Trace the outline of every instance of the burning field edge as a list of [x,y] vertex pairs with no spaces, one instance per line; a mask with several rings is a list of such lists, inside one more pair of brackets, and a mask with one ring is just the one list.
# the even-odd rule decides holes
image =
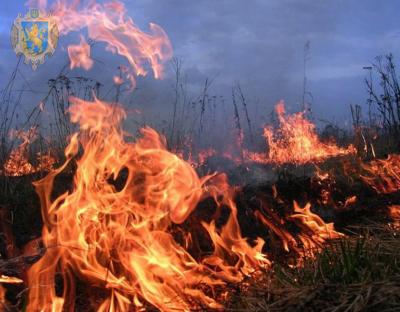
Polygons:
[[[164,269],[148,276],[150,285],[164,287],[164,282],[158,285],[159,279],[172,284],[164,274],[173,261],[180,263],[194,280],[182,281],[183,285],[199,292],[201,298],[174,290],[182,298],[171,307],[169,301],[144,296],[148,302],[135,301],[138,310],[185,310],[280,311],[361,311],[366,310],[393,311],[399,306],[399,202],[398,155],[392,155],[385,160],[360,161],[354,154],[326,159],[317,166],[307,163],[293,167],[285,165],[271,166],[262,162],[263,170],[283,170],[277,181],[233,187],[228,184],[229,174],[208,175],[201,183],[192,166],[166,150],[164,139],[151,129],[143,129],[143,137],[134,142],[124,142],[120,122],[124,115],[123,109],[97,100],[93,103],[72,98],[71,119],[80,123],[81,132],[73,136],[65,150],[65,163],[45,174],[41,170],[19,176],[3,176],[1,181],[6,188],[2,212],[2,301],[5,309],[35,310],[37,306],[52,306],[63,297],[64,308],[91,312],[96,306],[109,305],[106,285],[120,269],[126,275],[131,270],[141,273],[142,267],[117,268],[132,251],[124,251],[126,244],[145,259],[143,275],[160,266]],[[47,299],[37,285],[46,285],[52,288]],[[246,164],[235,169],[232,173],[252,170],[252,166]],[[109,253],[116,253],[112,261],[114,268],[105,260]],[[116,280],[109,287],[119,292],[120,282]],[[187,258],[173,260],[161,257],[175,257],[174,252]],[[123,221],[125,217],[139,219],[130,225]],[[75,295],[66,295],[65,290],[73,285]],[[82,246],[78,245],[80,234],[86,232]],[[113,244],[120,244],[122,253],[113,249]],[[122,287],[135,287],[136,276],[131,283]],[[31,184],[32,180],[40,199],[40,204]],[[96,245],[106,238],[103,248]],[[215,280],[204,283],[211,275]],[[154,253],[158,255],[153,259],[147,259]],[[190,266],[197,268],[190,274]],[[146,285],[146,279],[137,281]],[[107,210],[117,206],[117,211]],[[176,267],[169,274],[175,275]],[[155,243],[154,249],[146,249]],[[26,305],[36,301],[35,306]],[[145,237],[154,237],[150,242]]]
[[[83,35],[79,44],[68,46],[69,68],[90,70],[95,62],[91,57],[92,41],[107,42],[107,50],[125,59],[128,66],[119,68],[119,75],[113,77],[115,98],[108,100],[99,96],[100,83],[83,77],[69,78],[62,71],[58,77],[49,81],[49,92],[28,116],[22,128],[13,130],[13,118],[18,102],[12,104],[14,83],[20,61],[2,95],[6,113],[0,124],[1,145],[0,191],[0,310],[37,312],[80,311],[117,312],[140,311],[324,311],[335,312],[378,311],[400,311],[400,105],[399,88],[391,54],[373,68],[380,74],[383,96],[377,97],[371,82],[365,81],[370,91],[370,100],[381,114],[364,126],[360,106],[351,106],[354,133],[350,135],[331,125],[322,137],[307,110],[289,114],[282,100],[276,104],[270,123],[255,131],[249,116],[247,101],[239,84],[232,88],[233,128],[221,124],[221,141],[202,140],[216,124],[216,98],[207,94],[210,82],[206,79],[203,93],[197,102],[179,102],[184,92],[180,86],[180,62],[175,60],[176,72],[175,100],[171,125],[160,129],[142,122],[134,134],[127,133],[125,121],[135,121],[121,103],[122,85],[130,92],[135,89],[137,76],[144,76],[150,69],[156,79],[163,77],[165,64],[172,58],[172,44],[161,26],[150,24],[148,33],[139,30],[121,2],[80,4],[57,1],[52,8],[62,36],[86,28],[89,41]],[[43,114],[54,120],[46,138],[39,124]]]

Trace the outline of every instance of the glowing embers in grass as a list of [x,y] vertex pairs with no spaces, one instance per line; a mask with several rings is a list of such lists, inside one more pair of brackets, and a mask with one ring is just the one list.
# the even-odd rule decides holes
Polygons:
[[[126,143],[120,124],[126,113],[118,106],[110,106],[97,100],[92,104],[73,97],[70,110],[72,122],[79,123],[81,131],[73,136],[65,152],[66,164],[51,172],[46,178],[34,183],[41,200],[44,225],[42,238],[46,249],[44,256],[28,270],[29,292],[28,311],[35,311],[40,306],[44,311],[61,310],[64,306],[73,309],[74,304],[75,278],[91,285],[103,288],[109,294],[93,309],[99,311],[127,311],[134,306],[141,308],[145,301],[163,311],[189,310],[197,306],[216,308],[222,306],[203,291],[204,287],[211,290],[216,286],[239,281],[246,275],[264,266],[268,266],[269,262],[261,252],[263,242],[260,238],[252,246],[241,235],[236,215],[237,210],[232,198],[233,192],[224,180],[210,177],[199,178],[193,168],[187,163],[165,149],[165,139],[149,128],[142,129],[143,136],[134,143]],[[197,261],[174,238],[169,230],[172,224],[183,223],[203,197],[212,195],[220,205],[227,205],[231,212],[228,220],[220,229],[213,223],[203,223],[214,245],[214,253]],[[83,154],[78,160],[72,191],[62,195],[53,202],[50,198],[54,179],[76,155],[80,144]],[[62,295],[57,295],[54,287],[41,288],[37,285],[54,285],[57,272],[62,272],[64,286]],[[118,187],[111,181],[125,173],[125,181]]]
[[303,164],[309,162],[316,162],[324,160],[327,158],[354,153],[356,152],[355,148],[351,145],[346,148],[340,148],[333,142],[327,143],[321,142],[316,132],[314,124],[305,117],[303,112],[296,113],[291,115],[287,115],[283,101],[280,101],[275,108],[279,123],[279,128],[274,130],[270,127],[264,128],[264,137],[266,138],[269,150],[267,158],[269,162],[280,164],[285,163]]
[[389,209],[389,215],[393,221],[392,224],[395,230],[400,230],[400,205],[392,205],[388,207]]
[[313,176],[311,180],[313,189],[317,190],[319,194],[319,198],[317,200],[318,203],[323,205],[327,205],[333,202],[331,193],[335,186],[335,181],[330,172],[323,172],[320,168],[316,167],[315,175]]
[[30,163],[28,155],[28,147],[36,138],[36,132],[37,128],[33,127],[27,131],[12,131],[10,134],[10,138],[22,140],[22,143],[16,148],[11,151],[7,159],[3,165],[3,169],[4,170],[0,171],[3,175],[10,176],[22,176],[32,174],[38,172],[51,170],[56,161],[49,153],[43,154],[45,153],[37,152],[36,157],[37,166]]
[[328,171],[323,170],[317,166],[315,166],[316,171],[315,172],[311,179],[311,186],[312,194],[315,194],[314,198],[316,203],[319,205],[327,207],[340,210],[347,209],[356,204],[358,200],[357,196],[347,192],[343,193],[343,189],[337,186],[336,180],[338,177],[338,173],[332,168]]
[[379,193],[383,193],[385,194],[395,192],[400,190],[400,155],[396,154],[392,154],[388,156],[388,158],[383,160],[379,159],[373,160],[367,163],[361,162],[361,169],[364,171],[360,174],[360,178]]

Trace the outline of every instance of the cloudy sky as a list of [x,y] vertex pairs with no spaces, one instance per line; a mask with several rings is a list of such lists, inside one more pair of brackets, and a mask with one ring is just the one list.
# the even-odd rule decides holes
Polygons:
[[[229,97],[230,87],[239,81],[250,104],[256,103],[267,113],[279,99],[283,99],[292,110],[299,108],[302,94],[304,45],[310,40],[309,59],[307,65],[308,89],[313,95],[313,111],[317,117],[344,123],[348,115],[349,104],[364,104],[367,97],[363,82],[366,72],[363,67],[373,62],[375,56],[391,52],[400,59],[400,26],[398,17],[400,2],[395,0],[380,1],[370,0],[357,1],[353,0],[252,0],[124,0],[129,14],[141,29],[146,30],[150,21],[158,24],[166,31],[172,43],[175,56],[181,59],[192,90],[200,89],[207,77],[215,78],[210,93]],[[20,13],[26,13],[25,1],[0,1],[0,89],[2,89],[16,64],[17,60],[10,45],[9,34],[13,19]],[[61,38],[57,53],[34,73],[26,64],[20,68],[24,83],[38,92],[46,92],[47,79],[55,77],[67,60],[66,47],[70,41],[77,42],[77,33]],[[140,78],[137,85],[139,90],[134,98],[144,111],[170,111],[171,76],[168,70],[164,82],[155,81],[152,77]],[[87,75],[101,79],[112,74],[120,61],[100,47],[93,49],[93,56],[99,61]],[[33,102],[37,100],[36,95],[26,98]]]

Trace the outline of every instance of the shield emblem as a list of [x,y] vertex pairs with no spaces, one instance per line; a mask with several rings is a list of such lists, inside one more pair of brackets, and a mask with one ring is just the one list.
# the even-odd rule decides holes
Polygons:
[[32,22],[24,21],[21,23],[22,27],[24,36],[22,40],[26,43],[26,49],[29,53],[33,55],[37,55],[42,53],[47,50],[48,44],[48,22]]
[[25,17],[18,16],[13,25],[12,32],[12,45],[17,55],[24,55],[26,64],[31,63],[33,69],[36,69],[38,65],[43,63],[46,55],[51,56],[54,52],[56,48],[58,40],[58,29],[55,20],[50,16],[45,16],[37,9],[31,9]]

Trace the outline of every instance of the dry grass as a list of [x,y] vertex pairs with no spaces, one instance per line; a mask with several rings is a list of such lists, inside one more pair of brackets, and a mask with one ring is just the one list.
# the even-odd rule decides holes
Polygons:
[[331,312],[382,311],[400,311],[400,230],[385,224],[371,223],[365,226],[348,229],[355,233],[344,239],[332,242],[323,249],[315,259],[305,259],[303,266],[296,268],[275,264],[273,271],[265,275],[260,281],[250,281],[247,289],[234,292],[230,301],[227,305],[228,310],[233,311],[322,311]]

